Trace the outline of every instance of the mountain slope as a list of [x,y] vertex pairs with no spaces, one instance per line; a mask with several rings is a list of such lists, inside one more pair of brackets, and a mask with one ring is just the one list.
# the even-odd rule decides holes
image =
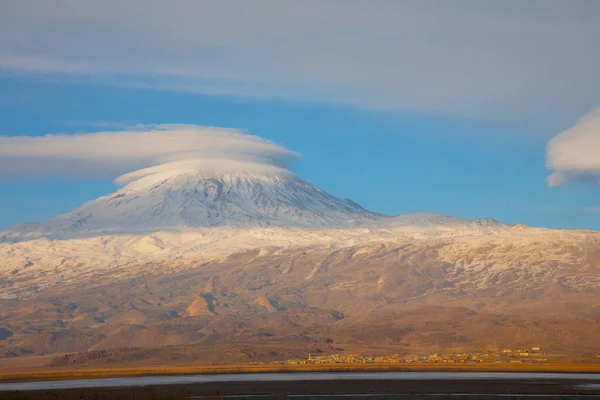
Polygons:
[[111,195],[98,198],[85,204],[71,212],[61,215],[41,224],[21,224],[10,229],[1,237],[5,240],[41,237],[64,238],[97,235],[124,234],[142,234],[160,231],[173,231],[192,228],[221,226],[242,227],[251,227],[342,228],[377,224],[382,216],[365,210],[352,201],[339,199],[294,176],[240,173],[214,175],[192,174],[181,174],[154,181],[149,185],[131,184]]
[[469,220],[433,213],[420,213],[389,217],[368,211],[350,200],[339,199],[282,169],[280,173],[214,173],[210,174],[184,172],[171,174],[163,177],[146,177],[133,182],[113,194],[90,201],[74,210],[41,223],[28,223],[15,226],[0,234],[0,241],[8,242],[41,238],[64,239],[108,235],[143,235],[164,231],[177,232],[209,227],[253,228],[260,227],[273,227],[309,229],[328,229],[401,227],[448,230],[459,229],[468,229],[492,231],[509,227],[492,219]]
[[583,352],[594,348],[600,327],[600,233],[541,229],[507,225],[492,219],[469,220],[433,213],[420,213],[389,217],[370,212],[352,202],[334,197],[287,172],[265,173],[219,173],[179,172],[166,175],[144,175],[113,194],[95,200],[44,223],[19,225],[0,235],[0,320],[12,335],[0,341],[0,355],[41,354],[84,350],[89,351],[131,347],[156,348],[175,345],[230,346],[239,343],[254,343],[262,350],[264,342],[277,341],[283,348],[307,353],[322,349],[322,341],[361,351],[373,345],[389,353],[415,348],[433,350],[494,345],[511,346],[540,345]]
[[[259,349],[276,342],[280,353],[273,353],[270,359],[285,358],[280,352],[294,349],[301,353],[328,351],[327,342],[352,352],[362,352],[374,347],[382,354],[409,352],[468,351],[489,346],[507,348],[539,346],[560,353],[596,351],[600,322],[600,234],[596,232],[566,231],[513,227],[494,235],[449,235],[418,238],[409,235],[367,236],[369,242],[353,245],[340,240],[333,246],[301,246],[302,236],[286,229],[262,228],[246,232],[247,237],[271,230],[274,236],[245,250],[203,258],[207,251],[220,242],[229,243],[225,237],[204,244],[194,243],[187,254],[168,243],[168,236],[157,236],[155,242],[176,258],[145,260],[133,257],[125,264],[108,266],[104,261],[88,269],[89,262],[68,260],[54,267],[30,257],[30,264],[1,274],[0,285],[10,298],[0,299],[0,316],[13,336],[0,342],[0,354],[46,353],[119,349],[130,347],[153,349],[176,345],[193,345],[205,348],[217,345],[234,348],[241,343]],[[58,249],[56,253],[65,259],[86,243],[99,243],[99,238],[58,241],[72,244],[73,250]],[[285,236],[288,231],[288,239],[297,237],[296,247],[276,247],[275,235]],[[230,362],[239,362],[246,352],[232,353]],[[32,251],[30,242],[17,244]],[[45,240],[39,240],[34,247],[42,249]],[[105,237],[105,246],[115,245]],[[154,236],[140,238],[149,243]],[[323,230],[319,235],[334,235]]]

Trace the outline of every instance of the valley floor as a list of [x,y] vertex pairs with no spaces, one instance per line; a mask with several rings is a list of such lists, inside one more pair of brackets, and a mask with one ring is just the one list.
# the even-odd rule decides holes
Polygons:
[[447,364],[393,364],[385,363],[363,364],[298,365],[280,365],[276,364],[262,365],[235,364],[227,365],[157,365],[129,367],[118,366],[99,368],[95,366],[71,366],[47,367],[48,356],[21,357],[16,364],[10,359],[0,359],[0,382],[15,382],[72,379],[128,377],[184,375],[209,374],[269,373],[320,372],[496,372],[519,373],[539,372],[550,373],[587,373],[600,374],[600,363],[520,364],[491,364],[469,363],[451,365]]

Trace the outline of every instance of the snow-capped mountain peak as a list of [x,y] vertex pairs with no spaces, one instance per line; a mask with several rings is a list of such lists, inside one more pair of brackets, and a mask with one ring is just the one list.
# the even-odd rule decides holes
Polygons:
[[441,231],[455,230],[494,231],[508,226],[491,219],[468,220],[435,213],[419,213],[390,217],[368,211],[349,199],[339,199],[301,179],[290,171],[274,164],[238,161],[193,159],[165,163],[123,175],[117,181],[125,186],[116,192],[88,202],[74,210],[41,223],[23,224],[11,228],[0,235],[0,241],[18,241],[43,237],[57,239],[110,235],[143,235],[163,231],[179,232],[211,227],[244,228],[269,227],[311,229],[380,228],[391,229],[395,228]]
[[185,171],[181,173],[136,180],[113,194],[91,201],[72,211],[40,224],[23,224],[15,226],[5,233],[4,239],[42,236],[60,238],[93,235],[142,233],[216,226],[247,227],[262,226],[266,227],[339,228],[375,224],[380,216],[364,209],[352,201],[338,199],[290,173],[273,173],[255,172],[210,174]]

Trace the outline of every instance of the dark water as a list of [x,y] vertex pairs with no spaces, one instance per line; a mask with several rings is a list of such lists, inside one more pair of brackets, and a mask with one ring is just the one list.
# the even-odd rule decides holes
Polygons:
[[433,399],[443,398],[466,399],[533,398],[556,399],[600,399],[600,374],[521,373],[449,372],[387,372],[383,373],[355,372],[341,373],[326,372],[322,373],[273,373],[157,376],[0,383],[0,399],[83,399],[87,398],[102,399],[217,399],[251,400],[270,399],[326,400],[339,399]]

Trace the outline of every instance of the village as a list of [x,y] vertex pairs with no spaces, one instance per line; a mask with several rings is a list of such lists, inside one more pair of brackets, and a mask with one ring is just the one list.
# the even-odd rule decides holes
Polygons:
[[[309,354],[307,358],[303,359],[292,359],[284,361],[275,361],[269,363],[271,364],[284,364],[291,365],[314,364],[414,364],[418,363],[425,364],[434,364],[444,363],[448,364],[457,363],[507,363],[511,364],[534,363],[547,363],[549,355],[543,352],[541,347],[537,347],[528,348],[506,349],[493,351],[481,352],[465,352],[441,354],[442,353],[434,353],[427,355],[406,355],[376,356],[365,354],[341,354],[315,355]],[[253,364],[262,364],[259,362],[253,362]]]

